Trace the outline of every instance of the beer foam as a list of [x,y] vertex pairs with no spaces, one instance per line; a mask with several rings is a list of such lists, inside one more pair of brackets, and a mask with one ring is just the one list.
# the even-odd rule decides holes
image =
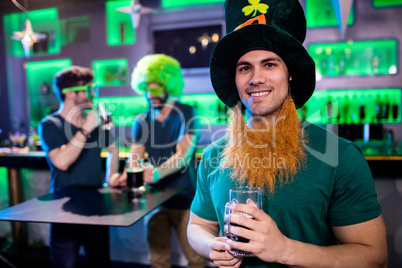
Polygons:
[[128,168],[127,167],[126,172],[131,173],[137,173],[142,172],[145,170],[141,167],[136,167],[134,168]]

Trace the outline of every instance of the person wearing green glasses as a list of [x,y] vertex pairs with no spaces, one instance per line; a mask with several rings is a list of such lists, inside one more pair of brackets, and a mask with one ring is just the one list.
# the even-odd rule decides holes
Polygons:
[[[92,99],[96,96],[95,88],[92,82],[94,75],[91,69],[78,66],[72,66],[58,72],[53,79],[53,88],[60,103],[59,110],[41,120],[38,129],[42,148],[45,153],[51,172],[50,194],[70,186],[87,186],[102,187],[108,181],[110,176],[118,171],[118,150],[113,135],[99,126],[100,122],[99,116],[95,110],[85,111],[93,107]],[[63,268],[70,268],[75,267],[81,246],[84,246],[89,267],[110,267],[109,238],[109,227],[65,224],[52,224],[50,230],[50,247],[52,267]],[[105,148],[109,151],[106,169],[106,179],[103,174],[101,154],[101,148]]]

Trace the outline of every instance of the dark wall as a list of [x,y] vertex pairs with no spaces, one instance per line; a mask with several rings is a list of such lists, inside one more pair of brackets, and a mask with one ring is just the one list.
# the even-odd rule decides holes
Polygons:
[[0,23],[0,131],[3,133],[0,133],[0,140],[4,137],[3,135],[9,131],[11,127],[10,124],[9,107],[9,103],[7,85],[6,59],[4,44],[4,34],[3,21],[1,18]]

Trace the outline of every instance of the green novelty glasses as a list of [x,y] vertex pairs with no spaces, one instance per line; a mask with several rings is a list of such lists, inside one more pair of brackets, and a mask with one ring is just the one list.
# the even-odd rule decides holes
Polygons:
[[62,91],[63,95],[64,94],[68,91],[76,91],[74,92],[81,91],[86,91],[88,100],[92,100],[94,98],[98,97],[99,89],[95,84],[86,84],[88,85],[79,86],[64,88]]

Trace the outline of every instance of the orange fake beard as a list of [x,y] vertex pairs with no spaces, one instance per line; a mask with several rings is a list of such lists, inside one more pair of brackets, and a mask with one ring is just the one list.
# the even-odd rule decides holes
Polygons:
[[235,106],[230,113],[232,120],[229,125],[228,132],[229,136],[227,145],[222,152],[223,159],[222,164],[222,168],[230,168],[230,178],[244,184],[266,188],[272,193],[274,193],[277,181],[282,185],[287,183],[292,180],[302,166],[306,159],[306,154],[304,148],[304,142],[303,132],[301,128],[301,121],[298,117],[294,103],[291,97],[288,97],[283,104],[282,109],[273,127],[262,119],[253,122],[257,126],[250,130],[245,122],[238,106]]

